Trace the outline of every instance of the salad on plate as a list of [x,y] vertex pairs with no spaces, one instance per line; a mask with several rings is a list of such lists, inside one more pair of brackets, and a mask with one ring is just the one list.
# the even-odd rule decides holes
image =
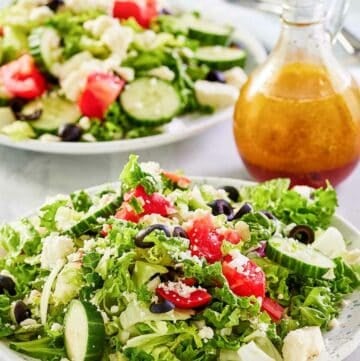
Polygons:
[[237,189],[231,186],[217,188],[205,183],[195,183],[180,173],[166,172],[155,162],[139,163],[137,156],[131,156],[120,175],[120,183],[99,187],[95,190],[74,192],[69,196],[59,196],[46,202],[36,214],[0,227],[0,337],[13,350],[40,360],[101,361],[192,361],[299,361],[316,360],[325,348],[321,332],[335,327],[346,296],[356,291],[360,283],[360,250],[349,250],[341,232],[330,224],[337,204],[336,193],[330,185],[323,189],[297,187],[290,189],[288,179],[278,179]]
[[164,125],[172,121],[175,117],[196,112],[205,114],[233,105],[246,78],[243,68],[246,60],[246,53],[233,38],[233,28],[207,20],[198,13],[173,13],[155,0],[131,1],[18,0],[0,11],[0,133],[14,140],[38,139],[47,142],[69,141],[74,142],[90,142],[129,139],[149,136],[161,133]]

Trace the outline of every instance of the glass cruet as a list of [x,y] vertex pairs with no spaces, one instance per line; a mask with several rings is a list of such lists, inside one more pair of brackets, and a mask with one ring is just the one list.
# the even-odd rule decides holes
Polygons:
[[360,90],[351,76],[333,56],[331,40],[340,28],[348,1],[338,1],[333,4],[326,18],[323,0],[288,0],[283,3],[282,30],[277,44],[266,62],[253,72],[241,92],[234,113],[234,136],[239,153],[245,165],[254,178],[261,181],[277,177],[289,177],[293,184],[305,184],[315,187],[324,186],[327,179],[335,186],[352,172],[358,163],[360,151]]

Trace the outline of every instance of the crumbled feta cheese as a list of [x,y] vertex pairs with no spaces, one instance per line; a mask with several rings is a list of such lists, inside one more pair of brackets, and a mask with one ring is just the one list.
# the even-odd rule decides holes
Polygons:
[[231,250],[229,253],[232,258],[232,260],[229,264],[230,267],[236,269],[237,272],[242,273],[244,270],[244,266],[249,262],[249,258],[241,254],[240,251],[236,250]]
[[55,215],[55,221],[56,225],[59,230],[67,230],[79,221],[83,215],[82,213],[78,212],[71,208],[70,207],[62,206],[63,207],[59,207]]
[[29,318],[27,319],[26,319],[20,323],[21,328],[22,327],[25,327],[32,326],[37,324],[36,320]]
[[46,133],[44,134],[42,134],[39,138],[40,141],[45,142],[60,142],[61,140],[62,139],[58,136],[52,134]]
[[345,251],[343,255],[342,255],[344,260],[349,264],[351,265],[355,265],[360,264],[360,249],[356,249],[352,250]]
[[33,9],[31,11],[29,15],[29,20],[31,21],[40,22],[44,22],[53,16],[54,13],[53,12],[48,6],[41,6]]
[[285,337],[282,352],[283,350],[284,361],[306,361],[315,360],[323,352],[325,348],[324,343],[321,332],[319,327],[306,327],[292,331]]
[[292,187],[292,190],[296,192],[308,200],[312,200],[312,198],[311,197],[314,190],[314,188],[307,186],[299,185]]
[[112,8],[114,1],[112,0],[89,0],[85,1],[73,0],[64,0],[64,1],[66,8],[70,9],[77,13],[81,13],[82,12],[90,10],[88,9],[103,10],[109,13]]
[[142,162],[141,161],[140,166],[143,172],[147,173],[154,177],[155,181],[157,182],[161,182],[161,169],[159,163],[154,162],[150,161],[151,162]]
[[241,238],[241,239],[245,241],[250,239],[251,235],[250,232],[250,228],[248,224],[242,221],[237,221],[234,227],[234,228],[239,234]]
[[51,331],[58,332],[62,331],[63,327],[61,324],[57,323],[53,323],[51,327]]
[[87,240],[84,243],[84,251],[87,252],[91,250],[96,247],[96,242],[94,238],[91,238]]
[[225,84],[203,80],[197,80],[194,86],[196,97],[200,104],[206,106],[210,106],[216,108],[223,108],[228,107],[234,104],[237,99],[239,94],[239,90],[233,86],[228,84]]
[[79,122],[79,126],[84,130],[88,130],[91,126],[91,122],[89,118],[90,117],[84,116],[80,118]]
[[182,48],[181,51],[182,55],[183,55],[188,58],[192,58],[194,57],[194,53],[190,48],[186,47]]
[[239,67],[235,67],[225,72],[224,71],[224,75],[226,83],[235,87],[239,89],[241,89],[247,80],[247,76],[243,69]]
[[327,256],[331,258],[335,258],[341,255],[346,252],[346,246],[345,241],[341,233],[337,228],[333,227],[329,227],[326,231],[317,231],[315,234],[315,240],[312,244],[312,247],[318,250]]
[[166,66],[162,66],[155,68],[151,69],[148,73],[150,76],[154,76],[163,80],[168,81],[173,81],[175,77],[175,73],[170,69]]
[[90,133],[86,133],[82,135],[81,139],[86,142],[93,143],[91,142],[95,142],[97,141],[94,135]]
[[110,312],[113,314],[115,314],[119,312],[119,307],[115,305],[113,305],[112,307],[111,305]]
[[208,340],[213,338],[214,336],[214,332],[212,328],[207,326],[205,326],[199,330],[199,337],[202,339],[206,339]]
[[340,325],[340,321],[339,323],[338,319],[335,318],[333,319],[329,322],[329,325],[330,329],[333,329],[339,326]]
[[75,251],[72,239],[67,236],[60,235],[54,231],[47,237],[43,239],[43,248],[41,254],[41,267],[45,269],[49,269],[50,270],[54,268],[58,261],[65,260],[67,256]]
[[170,292],[174,292],[178,294],[181,297],[186,298],[190,298],[191,294],[196,291],[199,290],[204,290],[203,288],[199,287],[189,286],[184,283],[180,282],[170,282],[166,283],[163,283],[158,286],[163,289],[165,293],[166,294]]
[[113,67],[114,72],[118,74],[121,78],[127,82],[132,82],[135,78],[135,71],[133,68],[127,67]]
[[117,25],[109,28],[103,33],[101,37],[101,41],[108,47],[114,56],[116,56],[120,64],[122,60],[126,55],[129,47],[133,39],[134,33],[132,29],[128,27],[122,27],[118,21]]
[[38,305],[40,303],[41,293],[37,290],[31,290],[30,294],[24,299],[24,303],[28,305]]

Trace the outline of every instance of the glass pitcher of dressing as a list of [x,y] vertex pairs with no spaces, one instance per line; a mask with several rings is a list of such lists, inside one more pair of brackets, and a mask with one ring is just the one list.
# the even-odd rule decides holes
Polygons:
[[323,186],[328,179],[335,186],[352,172],[359,161],[360,149],[360,90],[356,83],[335,58],[332,53],[331,40],[340,28],[348,1],[339,0],[333,4],[326,20],[323,0],[286,0],[283,6],[283,24],[280,39],[266,62],[252,74],[243,88],[235,108],[234,119],[234,134],[238,150],[247,168],[254,178],[261,181],[277,177],[290,177],[293,184],[305,184],[315,187]]

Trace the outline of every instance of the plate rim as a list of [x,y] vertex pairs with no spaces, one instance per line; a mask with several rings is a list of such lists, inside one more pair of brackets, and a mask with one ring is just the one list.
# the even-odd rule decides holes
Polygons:
[[[257,184],[256,182],[235,178],[207,176],[187,176],[196,184],[202,184],[206,183],[214,186],[225,185],[232,185],[238,187]],[[327,354],[325,361],[344,361],[346,357],[350,356],[360,345],[360,326],[355,331],[354,337],[338,348],[336,354],[329,359]],[[0,341],[0,355],[3,355],[3,351],[9,355],[5,355],[6,359],[1,361],[14,361],[35,360],[15,352],[7,347],[3,341]],[[336,224],[340,224],[351,232],[356,238],[360,239],[360,230],[356,228],[353,224],[340,215],[335,213],[333,220]],[[91,194],[107,187],[113,187],[115,188],[120,186],[120,181],[115,181],[89,187],[83,189]],[[33,216],[37,212],[38,212],[41,206],[24,216],[27,217]],[[355,292],[360,296],[360,291]]]

